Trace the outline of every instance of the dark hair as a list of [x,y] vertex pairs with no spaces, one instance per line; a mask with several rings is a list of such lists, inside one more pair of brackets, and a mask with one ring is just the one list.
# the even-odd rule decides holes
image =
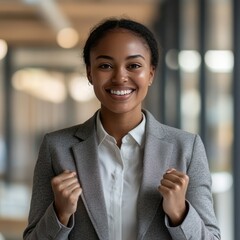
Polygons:
[[121,28],[126,29],[134,33],[144,39],[147,44],[149,47],[151,54],[151,64],[155,67],[157,67],[159,59],[159,55],[158,44],[153,34],[147,27],[140,23],[133,20],[127,19],[122,18],[122,19],[111,18],[101,22],[92,29],[88,38],[86,41],[83,51],[83,57],[84,61],[87,66],[90,65],[90,52],[107,33],[112,30],[115,29]]

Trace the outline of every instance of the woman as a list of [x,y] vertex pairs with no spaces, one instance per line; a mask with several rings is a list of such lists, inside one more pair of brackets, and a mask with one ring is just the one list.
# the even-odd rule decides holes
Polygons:
[[221,239],[213,208],[211,189],[211,180],[204,148],[199,136],[163,125],[156,121],[148,111],[142,109],[142,104],[153,81],[158,62],[158,54],[157,43],[152,34],[145,26],[132,20],[122,19],[108,19],[94,28],[86,42],[84,49],[84,57],[88,79],[93,86],[95,93],[101,104],[100,110],[96,112],[94,116],[81,125],[57,131],[46,135],[41,146],[38,160],[35,169],[31,207],[29,217],[29,224],[24,233],[24,239],[76,239],[129,240],[140,239],[209,240]]

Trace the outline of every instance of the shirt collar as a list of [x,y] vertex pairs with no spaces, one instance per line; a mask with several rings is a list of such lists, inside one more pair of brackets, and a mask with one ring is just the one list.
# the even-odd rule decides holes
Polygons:
[[[142,120],[139,125],[138,125],[128,133],[141,147],[144,143],[145,137],[145,132],[146,118],[144,114],[141,115],[143,116]],[[96,122],[97,126],[97,132],[99,146],[106,138],[116,141],[115,142],[117,141],[104,130],[106,129],[104,129],[100,119],[100,111],[98,111],[97,116]]]

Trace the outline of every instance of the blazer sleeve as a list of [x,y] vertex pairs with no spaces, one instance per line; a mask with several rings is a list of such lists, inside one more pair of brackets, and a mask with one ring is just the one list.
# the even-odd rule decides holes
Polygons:
[[69,225],[71,227],[66,227],[59,222],[53,207],[53,202],[54,198],[51,186],[51,180],[55,175],[52,165],[51,160],[51,155],[47,135],[44,138],[40,148],[39,155],[35,166],[33,182],[32,196],[29,215],[28,221],[28,225],[23,234],[23,240],[43,240],[48,239],[63,240],[68,239],[68,236],[73,226],[74,218],[71,219]]
[[188,240],[192,239],[197,240],[220,240],[220,231],[218,227],[217,222],[214,211],[213,204],[212,194],[211,189],[211,176],[206,155],[205,149],[201,140],[197,134],[192,148],[192,153],[190,161],[188,165],[187,172],[190,180],[187,192],[187,202],[189,206],[189,210],[187,215],[185,219],[180,226],[174,227],[170,227],[167,221],[167,217],[165,222],[171,235],[173,240]]

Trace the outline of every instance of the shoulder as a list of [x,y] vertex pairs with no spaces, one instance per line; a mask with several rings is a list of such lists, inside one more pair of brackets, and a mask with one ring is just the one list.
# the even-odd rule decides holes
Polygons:
[[146,130],[148,134],[154,135],[158,138],[164,139],[165,141],[172,142],[172,143],[175,142],[195,141],[195,139],[199,137],[197,134],[188,132],[181,129],[180,129],[163,124],[156,120],[154,116],[149,112],[148,111],[144,111],[147,120],[146,123]]
[[198,135],[194,133],[188,132],[181,129],[176,128],[162,124],[160,122],[160,125],[163,130],[165,134],[165,139],[170,141],[174,140],[189,141],[187,140],[194,141],[195,139]]

